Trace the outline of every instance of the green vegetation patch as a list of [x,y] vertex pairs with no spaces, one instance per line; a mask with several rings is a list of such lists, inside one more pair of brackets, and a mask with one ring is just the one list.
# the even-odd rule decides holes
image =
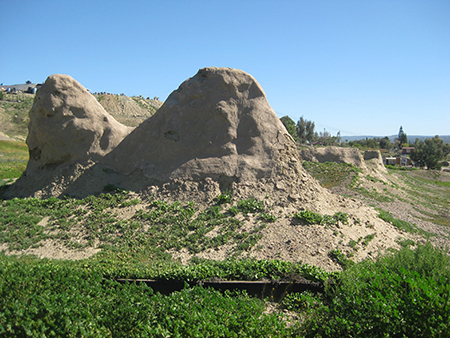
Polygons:
[[222,337],[293,336],[295,328],[290,328],[278,313],[265,314],[265,305],[262,300],[248,296],[245,292],[221,292],[200,287],[186,288],[179,292],[174,292],[167,296],[156,293],[144,284],[120,284],[111,280],[104,280],[101,274],[91,270],[80,269],[74,264],[61,264],[49,260],[35,261],[16,260],[0,255],[0,336],[8,337],[43,336],[50,337],[54,336],[125,337],[139,336],[146,337],[167,337],[171,336],[184,337]]
[[209,249],[213,249],[226,244],[231,245],[231,251],[236,255],[253,248],[262,236],[261,231],[266,227],[265,223],[257,222],[252,229],[242,230],[242,221],[234,216],[240,212],[251,212],[260,215],[256,220],[267,222],[274,222],[277,218],[265,211],[264,202],[252,199],[238,201],[233,213],[222,209],[222,205],[214,205],[200,212],[195,204],[190,202],[185,203],[179,202],[169,203],[157,200],[145,201],[144,206],[132,211],[133,215],[126,219],[117,218],[117,214],[121,209],[128,208],[141,203],[140,199],[130,197],[128,192],[109,186],[105,189],[112,192],[77,200],[70,198],[63,199],[51,198],[42,200],[37,198],[4,200],[0,202],[0,243],[7,243],[10,250],[21,250],[40,245],[44,239],[57,240],[72,248],[79,248],[96,245],[111,252],[126,251],[136,256],[157,257],[165,257],[168,251],[186,249],[189,253],[194,254]]
[[386,256],[380,257],[375,261],[367,260],[351,266],[344,270],[335,286],[328,289],[327,296],[321,305],[309,318],[303,328],[304,337],[447,337],[450,330],[450,260],[446,252],[427,244],[419,246],[414,250],[407,248]]
[[339,222],[343,224],[348,224],[348,214],[340,212],[336,212],[333,216],[329,215],[322,215],[308,210],[304,210],[293,215],[294,219],[301,221],[306,224],[335,225]]
[[28,148],[26,144],[22,142],[12,141],[0,141],[0,179],[7,179],[16,178],[20,177],[23,172],[26,168],[29,156],[28,152]]
[[323,187],[329,188],[343,184],[354,177],[357,173],[362,172],[360,169],[350,164],[343,163],[329,162],[322,163],[316,162],[303,161],[302,164],[305,169],[315,178],[316,178]]
[[433,234],[425,231],[419,228],[415,225],[410,224],[409,222],[394,218],[390,213],[381,209],[377,208],[375,209],[379,212],[378,217],[389,223],[390,223],[399,229],[406,232],[413,233],[418,233],[427,237],[435,235]]

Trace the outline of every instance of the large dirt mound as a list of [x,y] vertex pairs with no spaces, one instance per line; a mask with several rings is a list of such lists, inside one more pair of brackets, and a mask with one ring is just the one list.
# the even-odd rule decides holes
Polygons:
[[[301,166],[294,142],[268,103],[263,90],[254,78],[242,71],[225,68],[205,68],[183,83],[169,97],[159,111],[124,138],[129,130],[109,116],[92,96],[77,82],[68,76],[51,76],[39,90],[30,113],[29,135],[27,139],[31,157],[26,172],[7,193],[23,196],[60,196],[66,194],[80,197],[100,192],[106,184],[115,185],[128,190],[141,190],[171,182],[172,186],[191,181],[194,186],[206,180],[217,182],[222,190],[231,188],[232,184],[283,180],[283,175],[289,177],[282,186],[289,186],[306,174]],[[285,166],[293,170],[284,170]]]
[[207,68],[199,71],[196,76],[186,81],[170,95],[164,104],[155,115],[143,123],[112,152],[106,160],[111,166],[127,174],[139,168],[146,177],[163,181],[176,178],[192,180],[201,180],[207,177],[215,179],[228,178],[238,181],[275,177],[275,163],[281,152],[294,147],[294,143],[278,118],[269,105],[262,89],[254,78],[242,71],[220,68]]

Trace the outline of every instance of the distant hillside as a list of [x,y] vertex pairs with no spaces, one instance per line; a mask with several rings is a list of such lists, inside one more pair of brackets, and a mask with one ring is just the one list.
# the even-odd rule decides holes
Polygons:
[[137,126],[142,122],[152,116],[162,105],[164,103],[156,99],[145,98],[141,96],[137,96],[129,97],[124,95],[110,94],[93,94],[108,113],[109,113],[119,122],[128,126]]
[[[368,138],[370,139],[377,138],[383,138],[387,136],[360,135],[362,136],[342,136],[342,140],[345,141],[351,141],[360,140]],[[416,138],[419,138],[420,140],[424,140],[428,138],[432,138],[437,135],[426,136],[422,135],[407,135],[408,137],[408,142],[413,143],[415,142]],[[450,135],[439,135],[439,138],[443,140],[444,143],[450,143]],[[397,135],[390,135],[392,136],[388,136],[392,143],[397,137]]]
[[[128,126],[136,126],[151,116],[162,106],[163,102],[153,99],[146,99],[141,96],[135,97],[129,97],[124,95],[108,94],[95,94],[94,96],[105,109],[109,113],[118,121]],[[35,95],[26,93],[20,91],[16,93],[0,93],[0,132],[15,140],[25,141],[28,131],[28,114],[33,104]]]

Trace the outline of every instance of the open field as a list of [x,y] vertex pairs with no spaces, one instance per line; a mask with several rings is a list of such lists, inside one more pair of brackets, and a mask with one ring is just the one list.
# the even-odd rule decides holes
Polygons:
[[[399,251],[392,250],[373,260],[354,263],[351,255],[338,250],[331,251],[327,254],[343,268],[339,271],[331,272],[312,265],[275,259],[263,260],[248,258],[245,253],[258,247],[261,232],[277,218],[277,214],[261,201],[254,199],[233,200],[232,192],[223,193],[204,211],[192,202],[167,202],[106,186],[104,194],[83,199],[64,198],[0,200],[0,300],[0,336],[150,336],[279,337],[394,336],[448,337],[450,318],[450,262],[446,249],[435,248],[430,243],[443,247],[449,243],[449,217],[450,177],[444,173],[425,171],[406,171],[390,170],[380,178],[365,175],[349,165],[304,163],[305,169],[334,192],[363,201],[378,208],[380,217],[406,232],[428,236],[429,242],[423,245],[410,240],[399,241],[402,247]],[[275,303],[269,298],[260,299],[243,292],[221,292],[198,286],[166,295],[159,294],[142,284],[118,284],[116,278],[171,280],[296,280],[303,278],[327,285],[324,293],[288,293],[281,302]],[[325,225],[349,221],[346,214],[322,215],[305,210],[292,215],[292,226]],[[27,152],[23,144],[1,143],[0,156],[11,161],[0,163],[0,169],[7,167],[8,163],[23,163],[7,179],[17,177],[26,164]],[[213,253],[218,246],[228,245],[230,257],[223,261],[195,258],[184,264],[174,258],[176,252],[196,253],[206,249]],[[374,238],[368,236],[348,243],[354,253],[364,249]],[[54,252],[53,259],[35,257],[43,251]],[[255,224],[252,228],[242,226],[250,221]]]
[[22,173],[25,170],[29,155],[28,154],[28,149],[25,143],[14,141],[0,141],[0,185],[3,185],[5,181],[3,180],[10,180],[19,177]]

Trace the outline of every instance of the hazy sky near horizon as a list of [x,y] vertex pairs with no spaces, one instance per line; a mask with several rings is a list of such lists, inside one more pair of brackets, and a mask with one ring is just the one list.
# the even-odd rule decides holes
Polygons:
[[255,1],[251,0],[206,1],[82,0],[74,1],[62,0],[20,1],[0,0],[0,82],[7,85],[27,82],[43,82],[50,74],[68,74],[90,90],[158,97],[163,100],[185,80],[195,75],[200,68],[213,66],[239,68],[254,76],[262,86],[272,107],[280,118],[288,114],[296,123],[301,116],[315,122],[317,131],[325,129],[335,135],[340,130],[342,135],[369,135],[384,136],[397,134],[401,124],[408,135],[450,135],[450,0],[366,0]]

